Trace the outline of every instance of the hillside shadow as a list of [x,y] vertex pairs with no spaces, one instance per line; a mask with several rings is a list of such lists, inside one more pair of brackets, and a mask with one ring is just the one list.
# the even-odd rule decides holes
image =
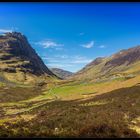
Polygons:
[[35,97],[39,95],[40,95],[41,90],[39,89],[41,88],[26,87],[0,87],[0,102],[3,103],[9,102],[13,102],[29,99]]
[[[137,96],[135,95],[139,96],[140,94],[140,83],[137,84],[131,87],[126,88],[122,88],[118,89],[108,92],[104,93],[100,95],[95,95],[97,96],[91,97],[92,98],[85,100],[87,101],[81,101],[84,102],[91,101],[95,101],[101,99],[107,99],[105,98],[109,99],[113,99],[116,98],[123,97],[123,99],[128,96],[135,96],[133,95]],[[90,94],[94,94],[96,93],[92,93]]]
[[[134,119],[140,116],[140,112],[139,108],[140,104],[140,85],[136,84],[135,86],[124,88],[117,89],[91,98],[83,101],[84,100],[79,99],[68,101],[55,101],[51,103],[51,107],[54,107],[54,110],[59,108],[63,107],[60,112],[62,111],[61,118],[63,120],[69,120],[73,118],[76,118],[72,121],[74,126],[71,126],[71,124],[68,124],[72,127],[76,126],[75,127],[75,129],[79,129],[77,133],[78,137],[140,137],[140,135],[135,131],[137,130],[132,130],[129,126]],[[103,104],[88,106],[80,106],[81,104],[95,102],[101,102],[106,100],[107,104]],[[79,122],[81,122],[80,128],[78,128]],[[63,124],[65,122],[61,121],[63,122],[58,122]],[[63,114],[69,114],[70,116],[65,115]],[[60,117],[59,115],[58,118]],[[68,118],[65,117],[67,116]],[[84,119],[81,118],[86,118]]]

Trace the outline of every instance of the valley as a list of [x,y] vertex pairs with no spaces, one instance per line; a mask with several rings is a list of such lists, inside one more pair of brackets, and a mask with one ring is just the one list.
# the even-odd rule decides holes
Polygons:
[[126,50],[124,50],[105,58],[97,58],[76,73],[71,73],[67,71],[55,68],[60,76],[59,76],[46,66],[34,50],[33,50],[25,36],[20,33],[15,32],[14,33],[10,33],[0,37],[0,105],[0,137],[79,137],[93,137],[97,138],[108,137],[140,137],[140,58],[140,45]]
[[[47,90],[46,88],[33,91],[29,87],[23,88],[27,91],[28,95],[25,94],[24,89],[20,94],[25,97],[20,97],[19,93],[14,92],[13,93],[15,98],[10,101],[7,97],[11,99],[10,95],[4,96],[2,97],[8,99],[0,102],[0,110],[1,114],[0,119],[0,135],[3,137],[54,137],[139,137],[140,133],[139,128],[139,120],[140,112],[139,108],[140,104],[139,105],[140,95],[139,97],[140,89],[139,85],[140,81],[140,76],[130,79],[119,79],[108,82],[92,83],[78,83],[76,84],[72,82],[66,83],[59,83],[52,85]],[[39,92],[39,95],[36,94],[36,92]]]

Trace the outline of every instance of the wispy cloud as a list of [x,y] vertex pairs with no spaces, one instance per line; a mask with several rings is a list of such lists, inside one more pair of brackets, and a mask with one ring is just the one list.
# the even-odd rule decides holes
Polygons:
[[84,64],[88,63],[92,61],[92,59],[85,59],[81,60],[76,60],[70,63],[75,64]]
[[84,64],[88,63],[92,61],[92,59],[89,59],[89,58],[77,55],[78,56],[74,56],[73,59],[74,60],[70,63],[75,64]]
[[66,59],[64,58],[69,58],[69,56],[67,55],[55,55],[54,57],[60,58],[64,59],[62,58]]
[[3,33],[12,32],[14,30],[10,29],[0,29],[0,32]]
[[78,55],[68,56],[70,55],[55,55],[52,57],[42,57],[42,58],[45,62],[48,67],[55,68],[67,69],[68,70],[72,68],[73,67],[77,67],[83,65],[83,66],[92,61],[93,60],[86,57]]
[[63,48],[61,47],[65,45],[64,44],[60,44],[55,42],[56,41],[48,40],[44,40],[42,41],[34,43],[37,45],[43,46],[43,48],[55,48],[57,50],[62,50]]
[[94,41],[92,40],[93,41],[88,42],[90,43],[79,45],[85,48],[89,48],[88,49],[93,47],[94,45]]
[[58,68],[65,69],[69,67],[70,67],[74,66],[70,64],[63,64],[53,63],[49,63],[51,64],[46,64],[48,67],[53,68]]
[[18,30],[18,28],[17,27],[13,27],[9,29],[5,29],[1,28],[0,31],[0,33],[4,33],[11,32]]
[[100,48],[106,48],[106,46],[105,45],[101,45],[101,46],[98,47]]
[[62,63],[77,64],[83,64],[88,63],[93,60],[91,59],[89,59],[89,58],[77,55],[75,56],[61,55],[63,56],[59,55],[55,55],[54,57],[42,57],[43,60],[47,60],[47,61],[52,63],[57,62]]

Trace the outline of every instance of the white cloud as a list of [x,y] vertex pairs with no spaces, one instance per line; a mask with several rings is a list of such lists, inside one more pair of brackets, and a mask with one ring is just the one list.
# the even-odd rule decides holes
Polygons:
[[76,55],[78,56],[74,56],[73,59],[74,60],[70,63],[75,64],[84,64],[88,63],[92,61],[93,60],[82,56]]
[[62,58],[69,58],[68,55],[56,55],[53,57]]
[[89,59],[89,58],[78,55],[71,56],[65,55],[55,55],[52,57],[43,57],[43,60],[45,60],[45,62],[48,67],[55,68],[67,69],[68,70],[74,68],[76,68],[80,66],[81,68],[82,64],[84,67],[84,65],[89,63],[93,60],[91,59]]
[[65,45],[63,44],[59,44],[53,41],[49,40],[45,40],[43,41],[37,42],[34,44],[39,45],[40,45],[44,47],[45,48],[55,48],[57,50],[62,50],[63,48],[61,47]]
[[106,48],[106,46],[102,45],[100,46],[98,47],[100,48]]
[[[42,57],[43,60],[46,60],[48,63],[62,63],[65,62],[65,60],[67,61],[67,59],[64,58],[68,58],[67,56],[63,55],[61,56],[61,55],[56,55],[54,57]],[[65,59],[65,60],[64,59]]]
[[13,27],[9,29],[0,29],[0,33],[4,33],[11,32],[18,30],[18,28],[17,27]]
[[89,63],[89,62],[93,60],[91,59],[89,59],[89,58],[77,55],[75,56],[61,55],[56,55],[53,57],[42,57],[43,60],[47,60],[49,62],[56,62],[63,63],[68,64],[66,63],[73,64],[78,64],[79,63],[80,64]]
[[81,60],[76,60],[70,63],[77,64],[84,64],[89,63],[93,60],[91,59],[85,59]]
[[62,68],[63,69],[67,67],[72,67],[74,65],[68,64],[60,64],[56,63],[53,63],[49,64],[45,64],[49,67],[54,68]]
[[55,59],[52,57],[42,57],[43,60],[46,60],[51,61]]
[[12,32],[14,30],[10,29],[0,29],[0,32],[3,33]]
[[92,61],[92,59],[89,59],[89,58],[77,55],[78,56],[74,56],[74,57],[70,59],[74,60],[69,63],[76,64],[84,64],[88,63]]
[[85,48],[92,48],[94,45],[94,41],[90,41],[89,43],[80,45],[81,46]]

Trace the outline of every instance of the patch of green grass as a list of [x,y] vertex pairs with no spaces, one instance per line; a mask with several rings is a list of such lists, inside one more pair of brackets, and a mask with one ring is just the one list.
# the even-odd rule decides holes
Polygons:
[[118,77],[118,78],[107,80],[109,79],[105,80],[102,80],[98,82],[91,82],[83,81],[79,83],[77,82],[78,83],[71,82],[64,84],[59,84],[55,86],[54,85],[48,90],[43,92],[43,94],[37,97],[36,96],[36,100],[37,98],[44,99],[48,99],[46,98],[50,99],[54,98],[67,99],[67,100],[72,99],[83,98],[83,95],[92,95],[97,93],[105,87],[112,85],[110,84],[115,84],[116,82],[116,85],[119,81],[119,83],[126,80],[124,77]]
[[93,86],[93,84],[86,85],[80,84],[81,85],[77,85],[69,86],[71,85],[61,86],[55,87],[46,92],[44,92],[44,96],[45,98],[54,97],[56,96],[61,98],[65,98],[69,99],[69,96],[73,98],[75,98],[77,95],[80,99],[80,96],[81,98],[83,93],[88,93],[95,92]]
[[0,82],[0,87],[4,86],[6,85],[2,82]]

